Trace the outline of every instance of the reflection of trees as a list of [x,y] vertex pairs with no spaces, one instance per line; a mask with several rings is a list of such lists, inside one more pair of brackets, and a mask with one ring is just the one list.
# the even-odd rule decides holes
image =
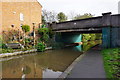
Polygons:
[[[6,77],[12,78],[16,77],[17,78],[21,78],[23,73],[27,75],[25,76],[29,78],[39,77],[37,78],[42,77],[42,70],[48,68],[48,69],[52,69],[54,71],[61,71],[61,72],[65,70],[74,60],[74,59],[80,55],[80,53],[78,52],[73,51],[69,50],[58,50],[56,51],[48,51],[42,54],[32,55],[33,56],[28,55],[30,56],[25,56],[21,58],[13,59],[8,61],[4,61],[3,64],[3,77],[4,77],[8,78]],[[22,68],[24,68],[23,72],[22,69]]]

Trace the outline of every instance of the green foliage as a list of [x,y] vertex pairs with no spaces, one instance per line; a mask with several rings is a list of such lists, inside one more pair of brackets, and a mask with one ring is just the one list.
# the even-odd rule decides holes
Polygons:
[[53,29],[49,28],[49,37],[52,38],[53,38],[53,37],[55,33],[51,30]]
[[101,44],[101,40],[94,40],[96,41],[92,41],[84,42],[82,46],[83,46],[83,51],[88,51],[88,50],[96,45]]
[[96,36],[96,40],[101,40],[102,38],[102,34],[101,33],[97,33]]
[[83,37],[82,41],[83,39],[83,42],[85,42],[89,41],[91,37],[90,34],[84,34],[82,35]]
[[13,53],[13,49],[7,48],[9,49],[2,49],[2,53]]
[[89,13],[85,13],[84,15],[80,15],[80,14],[77,15],[73,18],[77,20],[78,19],[82,19],[89,18],[93,17],[93,15]]
[[38,33],[41,35],[48,34],[49,32],[49,28],[40,28],[39,30],[38,28]]
[[39,40],[43,42],[47,42],[49,38],[49,34],[48,36],[49,32],[49,29],[47,28],[40,28],[38,31],[38,32],[40,35],[41,36]]
[[23,24],[22,29],[25,33],[30,31],[30,26],[28,25],[24,25]]
[[102,39],[101,41],[102,35],[100,34],[82,34],[83,38],[82,36],[83,47],[83,51],[87,51],[88,50],[92,47],[94,47],[94,46],[102,43]]
[[120,71],[119,68],[120,70],[120,61],[119,63],[120,59],[120,48],[115,48],[117,49],[106,49],[102,51],[104,62],[104,66],[107,76],[107,78],[118,78],[118,80],[120,79],[120,75],[119,77],[120,73],[119,75]]
[[47,25],[42,25],[41,28],[45,28],[46,26]]
[[38,43],[36,46],[37,51],[40,52],[41,52],[45,51],[45,45],[42,43]]
[[27,44],[31,42],[31,39],[29,38],[25,38],[25,43]]
[[96,34],[90,34],[90,40],[92,41],[96,40]]
[[40,37],[40,41],[45,42],[47,42],[49,38],[48,34],[44,34]]
[[46,43],[47,41],[48,43],[48,39],[52,38],[54,34],[55,33],[51,30],[53,29],[47,28],[42,28],[38,29],[38,32],[41,37],[40,36],[39,42],[41,42],[41,41]]
[[2,49],[7,49],[7,47],[3,42],[2,45]]
[[57,16],[59,22],[63,22],[67,20],[67,16],[62,12],[60,12]]
[[97,40],[101,40],[102,38],[102,34],[82,34],[83,38],[82,39],[83,42],[93,41]]

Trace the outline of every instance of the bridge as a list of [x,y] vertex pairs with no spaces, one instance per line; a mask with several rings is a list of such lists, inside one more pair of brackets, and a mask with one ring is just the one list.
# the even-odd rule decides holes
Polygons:
[[75,20],[63,22],[58,23],[54,22],[52,24],[48,24],[48,27],[50,27],[54,30],[52,31],[59,32],[64,34],[69,33],[66,35],[73,33],[71,34],[76,33],[81,33],[79,34],[86,33],[102,33],[103,37],[102,35],[103,47],[105,48],[116,47],[120,47],[120,31],[119,33],[120,29],[120,14],[118,14],[112,15],[111,12],[107,12],[109,13],[103,13],[102,16],[95,17],[84,19]]

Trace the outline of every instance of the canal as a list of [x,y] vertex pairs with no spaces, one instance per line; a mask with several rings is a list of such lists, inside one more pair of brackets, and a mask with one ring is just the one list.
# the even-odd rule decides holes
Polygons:
[[50,50],[42,53],[26,54],[28,55],[17,56],[5,58],[0,59],[2,66],[2,78],[58,78],[73,61],[83,53],[81,52],[80,52],[74,48],[70,47],[72,48],[67,48],[59,50]]
[[50,50],[43,52],[30,53],[30,54],[16,56],[5,58],[0,58],[0,73],[1,71],[0,75],[3,75],[1,76],[0,77],[5,78],[23,78],[21,79],[30,78],[57,78],[71,65],[73,61],[86,51],[90,49],[92,47],[96,45],[101,43],[102,42],[98,40],[96,41],[90,41],[86,43],[83,43],[83,45],[76,46],[72,47],[73,46],[65,48],[64,49]]

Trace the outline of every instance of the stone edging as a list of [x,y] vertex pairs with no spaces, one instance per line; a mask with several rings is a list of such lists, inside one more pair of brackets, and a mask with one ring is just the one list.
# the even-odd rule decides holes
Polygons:
[[83,56],[84,58],[85,53],[81,55],[75,60],[74,61],[63,73],[59,76],[57,80],[63,80],[69,75],[67,74],[71,74],[70,73],[74,67],[82,58]]
[[[36,49],[31,49],[33,50],[22,51],[11,53],[6,53],[0,54],[0,58],[6,57],[15,56],[17,55],[30,53],[35,52],[38,50]],[[47,47],[46,50],[48,50],[52,49],[52,47]]]

